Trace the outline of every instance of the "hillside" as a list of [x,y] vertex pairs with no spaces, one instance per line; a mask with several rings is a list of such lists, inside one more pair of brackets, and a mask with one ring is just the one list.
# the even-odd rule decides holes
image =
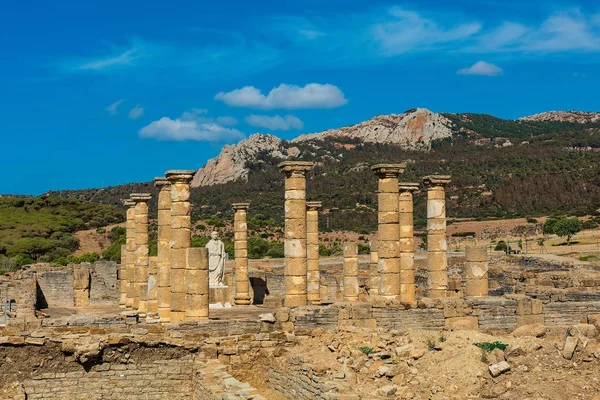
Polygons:
[[[282,223],[283,217],[283,178],[275,166],[283,159],[290,157],[317,162],[308,180],[308,198],[323,200],[322,229],[370,231],[376,227],[376,179],[369,167],[375,163],[405,161],[408,165],[402,180],[418,182],[422,176],[434,173],[452,174],[452,182],[448,189],[448,215],[452,218],[508,218],[545,215],[557,213],[584,214],[595,213],[600,205],[600,124],[587,121],[570,123],[568,119],[550,121],[506,120],[483,114],[437,114],[417,109],[400,115],[418,112],[446,122],[450,135],[434,139],[430,130],[425,130],[431,139],[427,146],[413,147],[389,142],[389,132],[395,132],[400,137],[403,131],[391,129],[381,136],[383,142],[365,140],[361,137],[340,135],[340,130],[327,131],[317,135],[303,136],[290,142],[272,139],[265,141],[258,135],[225,150],[221,155],[235,153],[236,171],[243,171],[225,183],[227,168],[222,168],[219,183],[210,184],[208,169],[200,169],[197,175],[203,173],[205,186],[193,188],[194,220],[218,215],[231,218],[231,202],[248,200],[252,202],[250,216],[261,214]],[[61,192],[62,196],[86,199],[116,205],[131,192],[144,191],[157,193],[150,182],[96,190]],[[416,195],[416,223],[421,226],[425,223],[424,192]],[[379,124],[386,118],[378,117],[359,125]],[[214,166],[221,162],[218,158],[207,163]],[[428,121],[418,123],[422,127],[432,126]],[[248,152],[247,144],[256,147]]]
[[35,261],[51,261],[68,256],[79,247],[79,240],[72,236],[74,232],[85,229],[96,228],[124,221],[124,212],[120,209],[106,205],[72,199],[67,199],[53,196],[33,198],[19,197],[0,197],[0,256],[13,258],[19,265]]

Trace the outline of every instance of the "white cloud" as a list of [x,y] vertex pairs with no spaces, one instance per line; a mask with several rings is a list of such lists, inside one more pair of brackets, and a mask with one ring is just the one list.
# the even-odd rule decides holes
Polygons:
[[323,32],[315,30],[307,29],[300,29],[298,32],[301,36],[307,39],[313,40],[325,35]]
[[384,22],[375,23],[371,28],[371,33],[374,40],[381,48],[384,55],[396,55],[414,51],[426,51],[439,48],[452,42],[462,41],[470,38],[481,30],[481,25],[477,22],[466,23],[447,28],[441,26],[438,22],[424,17],[416,12],[394,7],[389,12],[391,18]]
[[208,118],[202,115],[207,113],[204,109],[192,109],[192,111],[184,113],[180,118],[172,119],[168,117],[163,117],[142,128],[139,132],[140,137],[174,141],[183,141],[192,140],[197,141],[220,142],[242,139],[244,135],[239,130],[224,126],[225,124],[217,122],[220,120],[231,123],[233,119],[226,119],[231,117]]
[[250,115],[245,119],[248,124],[252,126],[266,128],[272,130],[279,130],[302,129],[304,125],[302,121],[298,118],[291,115],[287,115],[283,117],[278,115],[274,116],[254,115]]
[[252,86],[248,86],[228,92],[220,92],[215,95],[215,100],[220,100],[231,106],[238,107],[244,107],[264,109],[274,109],[278,108],[285,109],[316,108],[333,108],[341,106],[348,102],[341,90],[336,86],[329,84],[310,83],[302,87],[294,85],[282,84],[270,91],[266,97],[260,90]]
[[109,115],[115,115],[118,113],[118,109],[119,105],[123,103],[126,100],[124,99],[120,99],[106,107],[105,109]]
[[471,75],[494,76],[498,76],[503,74],[503,69],[493,64],[488,63],[484,61],[478,61],[470,67],[460,69],[456,72],[461,75]]
[[137,119],[144,115],[144,108],[138,105],[137,105],[129,111],[129,118],[132,119]]
[[135,60],[142,57],[139,53],[139,48],[133,47],[128,50],[108,56],[79,62],[75,65],[73,69],[86,71],[84,70],[98,71],[118,66],[129,65]]

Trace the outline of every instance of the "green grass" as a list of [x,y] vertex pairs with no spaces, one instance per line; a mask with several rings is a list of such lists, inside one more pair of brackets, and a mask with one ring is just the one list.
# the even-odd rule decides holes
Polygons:
[[595,254],[591,254],[593,255],[588,255],[579,257],[579,260],[582,261],[595,261],[600,260],[600,256]]

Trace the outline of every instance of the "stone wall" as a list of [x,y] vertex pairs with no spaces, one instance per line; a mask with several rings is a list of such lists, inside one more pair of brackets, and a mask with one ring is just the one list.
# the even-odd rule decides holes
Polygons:
[[48,373],[34,374],[31,378],[24,381],[25,392],[28,400],[46,399],[77,400],[111,399],[118,400],[140,399],[151,400],[179,399],[183,400],[192,399],[192,384],[193,368],[192,355],[178,359],[162,360],[140,364],[103,363],[95,365],[88,371],[81,367],[75,371],[60,373]]
[[109,261],[97,261],[90,265],[91,282],[90,289],[90,305],[99,305],[118,304],[119,297],[118,276],[117,270],[118,266],[115,262]]
[[292,400],[319,400],[342,399],[348,400],[359,399],[358,395],[352,394],[348,384],[343,381],[333,379],[325,374],[323,370],[299,357],[292,357],[288,362],[271,364],[267,365],[267,385],[274,390],[285,397]]
[[52,267],[52,269],[40,269],[36,274],[38,286],[38,308],[61,307],[74,307],[74,296],[73,289],[74,285],[72,268],[62,267]]

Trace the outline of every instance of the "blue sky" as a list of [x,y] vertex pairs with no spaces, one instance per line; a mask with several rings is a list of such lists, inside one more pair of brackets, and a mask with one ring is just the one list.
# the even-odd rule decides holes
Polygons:
[[599,111],[600,5],[593,2],[484,1],[361,1],[357,0],[235,1],[181,1],[175,6],[162,1],[39,1],[27,2],[0,2],[0,109],[3,152],[0,165],[6,173],[0,184],[0,193],[40,194],[47,190],[98,187],[151,179],[169,169],[196,169],[218,153],[224,144],[232,144],[255,132],[272,133],[285,138],[356,123],[379,114],[398,113],[413,107],[425,107],[438,112],[484,112],[509,119],[553,109]]

